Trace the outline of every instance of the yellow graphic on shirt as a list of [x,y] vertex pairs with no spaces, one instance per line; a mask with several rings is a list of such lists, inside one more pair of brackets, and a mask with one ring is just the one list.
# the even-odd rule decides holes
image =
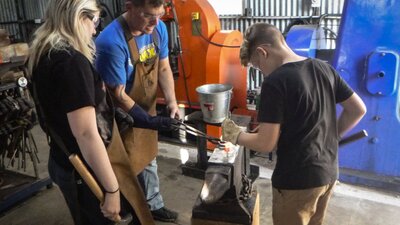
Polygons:
[[154,43],[147,45],[140,49],[139,54],[140,55],[139,58],[140,62],[147,62],[153,59],[157,56],[157,52]]

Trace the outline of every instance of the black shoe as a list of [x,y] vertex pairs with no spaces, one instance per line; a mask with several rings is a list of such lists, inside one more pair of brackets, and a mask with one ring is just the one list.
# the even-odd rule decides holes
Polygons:
[[165,222],[175,222],[178,216],[178,213],[175,212],[168,209],[164,207],[161,208],[157,210],[151,211],[151,213],[154,219],[157,220]]

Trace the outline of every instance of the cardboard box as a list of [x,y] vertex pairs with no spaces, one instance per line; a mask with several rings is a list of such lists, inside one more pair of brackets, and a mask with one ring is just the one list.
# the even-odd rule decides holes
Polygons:
[[16,43],[18,44],[13,44],[1,47],[0,48],[0,64],[4,63],[25,61],[28,56],[29,52],[29,48],[27,43]]

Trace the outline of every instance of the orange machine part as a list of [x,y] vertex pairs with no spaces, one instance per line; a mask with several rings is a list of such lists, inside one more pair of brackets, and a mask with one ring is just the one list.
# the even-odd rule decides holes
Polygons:
[[[213,83],[228,83],[234,86],[234,98],[230,107],[246,107],[246,72],[244,68],[240,66],[239,55],[239,48],[230,48],[215,46],[209,43],[200,36],[194,33],[195,28],[192,19],[192,13],[199,13],[200,26],[201,34],[207,39],[216,43],[231,46],[240,46],[243,37],[239,31],[221,31],[220,21],[214,10],[207,0],[173,0],[179,23],[178,33],[180,37],[183,60],[179,59],[179,76],[175,83],[175,90],[178,103],[188,104],[185,89],[185,82],[184,77],[185,75],[188,88],[189,97],[193,106],[199,106],[199,102],[197,93],[195,89],[201,85]],[[166,19],[172,19],[171,11],[169,8]],[[182,63],[186,72],[183,74]]]
[[179,32],[182,46],[183,64],[185,68],[185,75],[182,71],[182,61],[178,60],[180,64],[179,69],[179,77],[175,84],[176,86],[176,95],[177,101],[188,104],[185,89],[184,76],[186,76],[188,89],[189,93],[189,97],[193,105],[198,105],[198,97],[195,89],[199,86],[206,84],[206,66],[208,61],[206,57],[207,55],[208,43],[199,36],[194,35],[192,32],[194,28],[192,22],[191,13],[198,12],[200,16],[201,30],[202,35],[207,38],[210,39],[212,35],[220,29],[220,22],[214,10],[208,2],[207,0],[192,0],[190,1],[176,0],[175,5],[179,22]]
[[[243,40],[242,35],[239,31],[221,31],[221,27],[219,19],[214,10],[207,0],[173,0],[178,19],[179,25],[178,31],[180,37],[183,60],[179,59],[179,76],[175,83],[175,92],[178,103],[188,105],[184,76],[185,76],[190,100],[192,108],[199,109],[199,102],[196,88],[202,85],[214,83],[231,84],[233,87],[233,97],[231,103],[231,108],[241,108],[246,109],[247,84],[246,71],[240,64],[239,55],[239,48],[232,48],[216,46],[211,44],[198,35],[192,19],[192,13],[199,13],[200,32],[206,39],[212,42],[228,46],[240,46]],[[207,134],[216,137],[220,137],[221,131],[219,126],[207,125]],[[172,19],[171,9],[168,9],[165,19]],[[182,66],[184,66],[185,74],[183,73]],[[212,150],[212,145],[208,147]]]
[[[231,109],[247,109],[247,78],[245,69],[241,66],[239,56],[239,48],[233,48],[221,47],[210,44],[207,51],[206,79],[206,83],[218,83],[229,84],[233,86],[233,93],[230,105]],[[243,42],[242,35],[239,31],[217,31],[213,36],[211,40],[214,43],[218,43],[227,46],[238,46]],[[207,125],[207,133],[212,136],[219,137],[221,136],[221,128],[219,127]],[[208,148],[213,150],[214,146],[210,143],[208,143]]]
[[[246,71],[242,65],[241,67],[239,56],[239,48],[233,48],[221,47],[210,44],[207,51],[206,79],[206,83],[218,83],[229,84],[233,86],[233,94],[231,104],[231,108],[247,108],[247,78]],[[239,31],[217,31],[213,36],[211,40],[214,43],[219,43],[228,46],[240,46],[243,40],[242,35]]]

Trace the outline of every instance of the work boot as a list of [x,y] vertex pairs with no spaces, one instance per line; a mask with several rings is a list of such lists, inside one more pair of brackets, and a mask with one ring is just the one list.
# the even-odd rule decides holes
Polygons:
[[152,217],[153,215],[154,220],[157,220],[165,222],[175,222],[178,216],[178,213],[175,212],[168,209],[164,207],[161,208],[153,211],[151,211]]

